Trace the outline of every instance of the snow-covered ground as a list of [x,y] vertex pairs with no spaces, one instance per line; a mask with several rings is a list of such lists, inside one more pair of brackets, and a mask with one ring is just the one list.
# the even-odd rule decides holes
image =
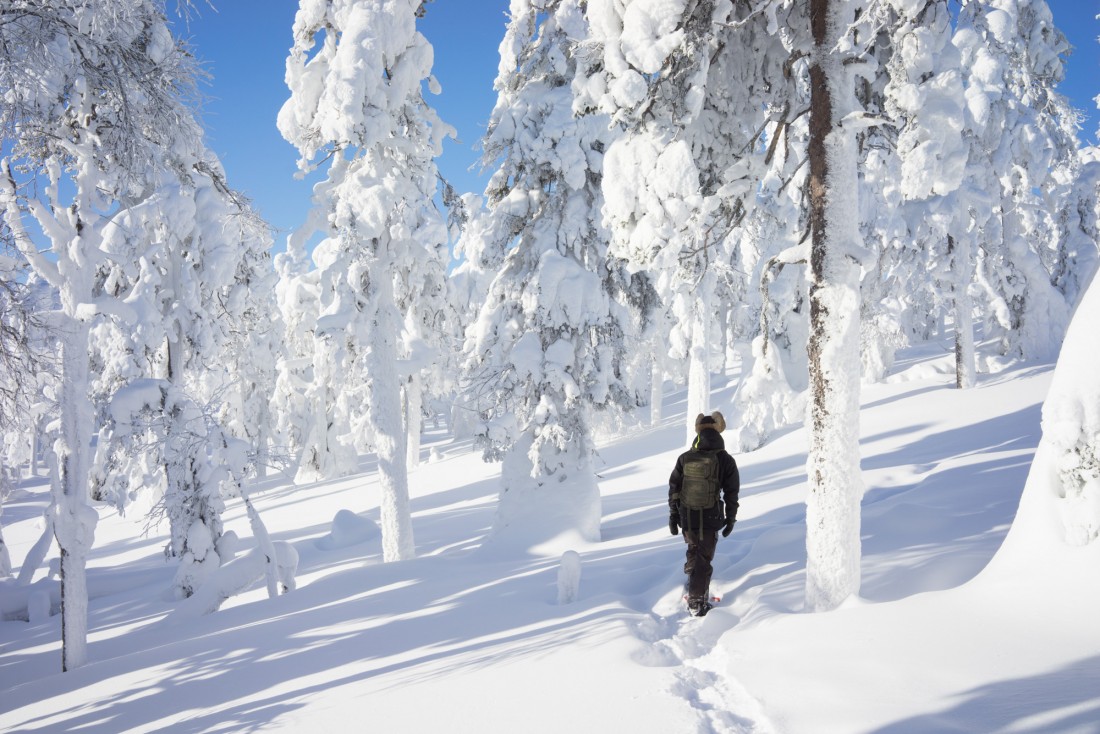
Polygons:
[[[601,543],[552,543],[525,550],[485,540],[495,510],[498,468],[438,430],[425,436],[424,463],[410,475],[417,559],[383,565],[377,530],[379,491],[372,457],[364,457],[359,476],[295,488],[283,479],[265,481],[251,493],[274,539],[291,543],[300,556],[296,591],[271,599],[262,582],[206,617],[166,597],[175,569],[163,557],[166,527],[141,535],[144,517],[121,517],[103,507],[90,562],[90,663],[70,673],[60,673],[60,616],[0,623],[0,731],[173,732],[301,731],[472,732],[1100,732],[1100,542],[1079,549],[1045,542],[1035,510],[989,567],[1013,522],[1040,437],[1040,408],[1051,382],[1052,365],[1024,365],[983,374],[975,390],[955,391],[946,350],[934,346],[906,353],[888,383],[864,387],[861,436],[866,494],[863,505],[863,584],[860,598],[830,613],[803,613],[806,434],[800,426],[782,432],[761,450],[738,456],[743,483],[739,521],[733,534],[719,544],[713,589],[723,601],[703,620],[686,617],[681,599],[683,541],[666,530],[666,479],[683,442],[684,392],[667,393],[661,428],[633,427],[601,442],[597,469],[604,506]],[[41,532],[46,486],[23,483],[5,505],[3,517],[15,571]],[[560,557],[571,549],[582,559],[576,602],[559,604]],[[239,558],[254,545],[245,511],[233,503],[226,524],[241,536]],[[717,380],[711,407],[732,415],[736,376]],[[34,589],[57,589],[41,570]]]

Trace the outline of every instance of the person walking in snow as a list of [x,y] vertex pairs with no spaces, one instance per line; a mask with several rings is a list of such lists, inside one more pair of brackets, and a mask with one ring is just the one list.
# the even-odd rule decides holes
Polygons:
[[696,438],[690,450],[679,455],[669,480],[669,528],[672,535],[677,535],[681,528],[687,546],[684,572],[689,576],[686,585],[689,612],[694,616],[704,616],[711,607],[709,588],[718,533],[727,538],[734,527],[738,507],[739,471],[734,458],[726,452],[721,434],[725,427],[725,420],[720,412],[716,411],[710,415],[699,414],[695,422]]

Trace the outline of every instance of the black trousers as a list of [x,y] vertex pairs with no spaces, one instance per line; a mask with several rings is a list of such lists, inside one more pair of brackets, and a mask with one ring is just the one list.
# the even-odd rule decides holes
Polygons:
[[713,570],[712,563],[715,554],[718,536],[717,531],[704,529],[699,531],[683,530],[683,536],[687,546],[684,572],[689,576],[686,587],[689,598],[709,598],[709,586]]

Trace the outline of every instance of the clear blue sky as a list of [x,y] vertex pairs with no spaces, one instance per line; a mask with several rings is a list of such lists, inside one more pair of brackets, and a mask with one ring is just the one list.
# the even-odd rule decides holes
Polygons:
[[[297,152],[276,130],[276,115],[289,95],[283,76],[298,0],[212,0],[216,13],[201,0],[197,0],[198,18],[193,15],[184,33],[212,78],[203,90],[207,98],[202,113],[210,147],[221,157],[231,185],[249,195],[265,218],[279,230],[275,244],[282,246],[288,233],[302,224],[310,204],[311,182],[295,180]],[[499,45],[507,23],[508,0],[434,0],[418,26],[435,48],[434,73],[442,87],[442,94],[427,97],[444,121],[458,129],[459,141],[448,141],[438,164],[442,173],[460,192],[483,191],[486,177],[478,177],[479,142],[496,100],[492,87],[497,71]]]
[[[199,0],[199,17],[192,17],[185,32],[213,80],[204,90],[207,97],[203,113],[210,146],[222,157],[231,185],[249,195],[265,218],[279,230],[275,240],[281,247],[287,234],[302,223],[308,209],[311,183],[295,180],[296,150],[282,139],[275,126],[276,114],[289,94],[284,82],[285,61],[298,0],[212,0],[216,13]],[[448,142],[439,163],[440,171],[461,191],[482,192],[486,178],[477,176],[478,144],[495,101],[492,85],[498,67],[497,49],[506,25],[507,0],[434,0],[419,27],[435,48],[435,74],[442,86],[442,94],[427,99],[459,133],[459,142]],[[1070,60],[1062,90],[1086,116],[1081,139],[1096,143],[1098,119],[1094,97],[1100,93],[1100,20],[1100,0],[1048,0],[1056,22],[1077,49]]]

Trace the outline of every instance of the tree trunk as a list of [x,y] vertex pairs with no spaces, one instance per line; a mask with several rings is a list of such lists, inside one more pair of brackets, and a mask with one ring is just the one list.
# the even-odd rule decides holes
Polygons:
[[[88,398],[88,325],[71,317],[69,327],[62,336],[61,351],[61,428],[56,450],[59,479],[55,484],[54,531],[61,553],[62,655],[62,671],[72,670],[86,663],[87,613],[86,555],[93,542],[97,514],[87,502],[89,448],[93,418],[92,407]],[[76,288],[62,295],[65,311],[90,300],[90,289]],[[86,299],[76,296],[72,291],[86,295]],[[73,276],[81,281],[87,277]]]
[[[2,520],[0,520],[0,579],[4,579],[9,578],[12,574],[12,569],[9,552],[3,537],[3,529]],[[0,517],[2,517],[3,507],[2,508],[3,497],[0,495]]]
[[975,349],[972,318],[972,304],[968,289],[969,284],[972,277],[973,267],[968,246],[961,245],[949,234],[948,239],[948,250],[951,260],[953,278],[951,287],[954,307],[956,378],[956,388],[963,389],[973,387],[975,380]]
[[691,444],[695,438],[695,420],[698,413],[710,413],[709,328],[708,320],[711,316],[709,290],[709,277],[704,276],[699,285],[700,290],[694,309],[689,357],[688,394],[686,424],[687,443]]
[[[173,558],[181,558],[187,549],[187,538],[192,512],[179,512],[180,506],[173,512],[173,505],[177,505],[193,495],[195,491],[186,492],[182,491],[186,483],[192,480],[192,477],[180,476],[180,468],[176,457],[169,457],[170,445],[177,441],[178,427],[174,422],[178,417],[168,414],[162,398],[160,409],[167,432],[163,447],[162,464],[165,473],[166,487],[165,501],[169,523],[171,543],[170,547]],[[166,348],[165,382],[174,389],[182,374],[182,339],[181,328],[178,321],[169,327],[172,336],[167,339]],[[178,294],[179,284],[174,272],[170,274],[171,285]]]
[[[379,291],[375,296],[376,308],[373,333],[369,347],[368,374],[372,376],[368,384],[369,414],[378,461],[381,496],[380,513],[384,562],[407,560],[416,556],[409,504],[407,465],[407,435],[402,416],[400,377],[393,371],[397,360],[396,342],[402,322],[398,314],[389,278],[377,278]],[[377,261],[379,272],[388,273],[389,269]]]
[[663,417],[663,394],[664,372],[661,359],[656,353],[657,345],[654,345],[654,354],[651,366],[650,400],[651,414],[650,425],[654,427],[658,426],[661,422]]
[[40,434],[38,422],[36,419],[32,426],[29,437],[30,443],[30,455],[28,465],[28,477],[35,478],[39,476],[39,470]]
[[831,609],[858,592],[860,583],[860,502],[862,494],[858,442],[860,358],[859,349],[859,265],[854,259],[858,234],[856,227],[857,158],[854,135],[842,129],[839,122],[854,104],[852,85],[837,46],[852,19],[840,10],[848,5],[840,0],[810,0],[810,17],[814,44],[810,67],[811,99],[809,150],[810,175],[811,259],[809,367],[811,444],[808,459],[806,606],[815,612]]
[[407,427],[407,469],[414,469],[418,467],[420,462],[423,392],[419,375],[411,375],[408,379],[405,386],[405,415]]

